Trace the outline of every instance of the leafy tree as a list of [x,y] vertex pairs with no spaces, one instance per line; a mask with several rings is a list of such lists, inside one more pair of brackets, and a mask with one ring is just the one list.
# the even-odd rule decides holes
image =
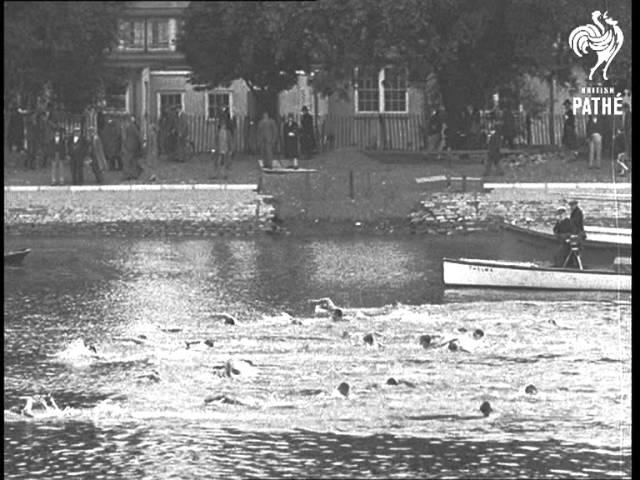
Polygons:
[[300,17],[309,11],[305,2],[277,2],[191,2],[185,13],[185,29],[178,41],[178,48],[184,52],[188,63],[193,70],[191,82],[201,87],[227,86],[235,79],[243,79],[255,94],[260,108],[275,113],[277,94],[295,84],[297,80],[296,71],[309,67],[308,54],[300,48],[301,24]]
[[117,34],[117,17],[124,2],[4,2],[4,26],[5,110],[8,102],[19,94],[29,106],[34,106],[37,97],[42,94],[45,85],[50,85],[53,95],[70,110],[79,111],[92,102],[107,73],[102,63]]

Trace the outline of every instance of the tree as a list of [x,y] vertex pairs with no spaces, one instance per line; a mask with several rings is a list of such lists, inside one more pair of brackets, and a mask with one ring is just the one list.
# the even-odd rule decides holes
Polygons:
[[274,115],[277,99],[277,94],[295,84],[298,70],[309,68],[308,54],[299,46],[302,33],[300,18],[308,9],[304,2],[191,2],[185,13],[185,28],[178,42],[178,48],[185,53],[187,62],[193,70],[191,82],[201,88],[212,88],[218,86],[228,86],[234,79],[243,79],[257,98],[260,109],[267,109]]
[[9,101],[20,95],[30,108],[35,106],[36,98],[42,94],[45,85],[50,85],[54,96],[72,111],[80,111],[92,102],[107,73],[103,62],[117,35],[117,17],[124,2],[4,2],[5,19],[4,26],[5,110]]

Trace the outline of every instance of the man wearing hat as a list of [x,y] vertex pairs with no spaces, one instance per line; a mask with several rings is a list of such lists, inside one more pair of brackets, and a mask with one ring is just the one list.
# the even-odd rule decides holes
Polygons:
[[70,140],[69,152],[71,168],[72,185],[83,185],[84,161],[88,154],[88,143],[82,134],[82,130],[80,126],[75,126],[72,136]]
[[571,150],[576,150],[576,143],[575,120],[575,116],[572,109],[571,105],[571,101],[568,99],[563,102],[565,108],[565,112],[563,116],[564,122],[562,142],[565,147]]
[[574,234],[574,228],[569,217],[568,219],[566,208],[562,206],[556,210],[557,220],[555,226],[554,224],[553,232],[561,242],[561,246],[554,256],[554,265],[557,267],[562,267],[565,261],[571,252],[571,248],[568,241],[570,236]]
[[574,234],[579,236],[581,240],[585,240],[586,236],[584,229],[584,217],[583,213],[581,209],[578,205],[578,201],[574,199],[568,202],[571,210],[570,220]]

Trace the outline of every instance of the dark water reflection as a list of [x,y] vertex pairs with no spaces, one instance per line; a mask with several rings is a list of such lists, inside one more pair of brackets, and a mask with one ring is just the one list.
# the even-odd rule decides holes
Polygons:
[[[8,238],[6,249],[28,246],[33,250],[22,268],[4,270],[4,407],[20,404],[19,396],[52,391],[59,403],[74,408],[69,419],[5,422],[5,478],[240,478],[244,477],[331,478],[513,478],[610,477],[630,475],[630,296],[442,289],[441,256],[528,260],[527,254],[495,233],[470,237],[428,238],[281,238],[196,240],[38,239]],[[456,332],[459,327],[484,329],[487,337],[473,354],[423,350],[416,342],[419,334]],[[347,307],[372,307],[398,304],[385,315],[356,317],[340,325],[312,315],[307,299],[326,296]],[[234,356],[251,359],[259,366],[259,376],[249,380],[213,378],[210,367]],[[77,337],[95,342],[104,359],[85,363],[55,358]],[[203,405],[204,397],[219,393],[257,401],[255,406]],[[203,352],[185,351],[184,341],[212,337],[216,348]],[[383,334],[383,349],[364,348],[361,337],[372,330]],[[210,314],[225,310],[239,317],[240,326],[227,328]],[[341,380],[352,384],[352,399],[335,398],[330,393]],[[484,400],[490,400],[496,412],[488,418],[479,417],[478,406]],[[410,380],[416,388],[385,386],[389,376]],[[148,345],[124,344],[117,338],[144,334]],[[154,368],[162,381],[154,384],[135,378]],[[527,383],[537,384],[539,395],[525,395],[522,391]],[[303,325],[293,325],[283,311],[300,319]],[[172,327],[181,331],[168,333],[158,327]]]

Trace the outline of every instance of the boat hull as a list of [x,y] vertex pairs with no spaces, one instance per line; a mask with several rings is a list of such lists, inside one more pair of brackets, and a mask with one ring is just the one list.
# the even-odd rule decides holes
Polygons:
[[13,252],[9,252],[4,254],[4,265],[16,266],[21,265],[25,257],[30,253],[30,249],[25,249]]
[[444,284],[448,286],[456,286],[560,290],[573,290],[614,291],[627,292],[631,290],[631,275],[617,272],[600,270],[580,270],[545,267],[523,262],[507,262],[472,259],[445,259],[443,261],[443,276]]
[[[586,228],[587,238],[582,244],[581,256],[584,264],[589,265],[611,265],[616,257],[622,257],[631,256],[631,237],[626,230],[621,230],[617,233],[603,229],[596,229],[592,231]],[[536,230],[524,228],[509,224],[503,224],[502,228],[505,233],[527,249],[533,259],[538,260],[551,260],[554,253],[560,247],[560,242],[553,234]]]

